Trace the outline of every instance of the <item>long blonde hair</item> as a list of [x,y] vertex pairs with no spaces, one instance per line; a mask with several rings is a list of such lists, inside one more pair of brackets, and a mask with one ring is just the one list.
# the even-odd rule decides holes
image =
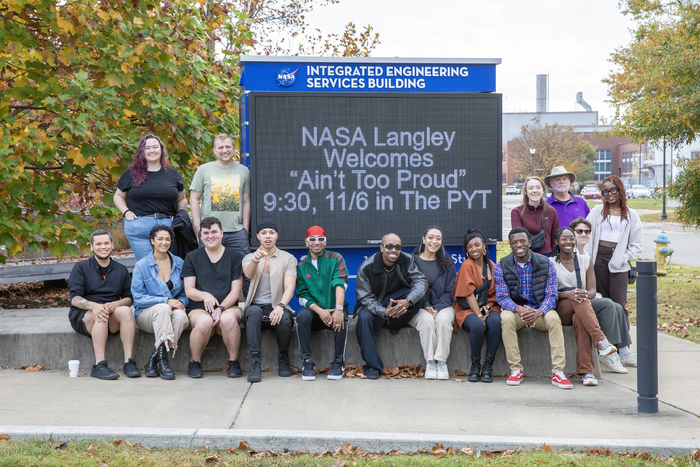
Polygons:
[[522,193],[523,197],[523,203],[521,206],[521,214],[524,215],[527,210],[527,206],[529,202],[529,199],[527,195],[527,183],[532,180],[538,181],[541,185],[543,190],[543,194],[541,202],[543,205],[542,215],[542,219],[544,219],[545,213],[547,210],[547,203],[545,198],[546,192],[546,188],[544,183],[542,179],[536,176],[527,177],[523,185],[523,189]]

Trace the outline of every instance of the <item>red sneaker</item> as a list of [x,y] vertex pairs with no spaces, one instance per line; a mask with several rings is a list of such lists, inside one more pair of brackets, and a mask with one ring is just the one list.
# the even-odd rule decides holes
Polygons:
[[507,385],[514,385],[512,386],[518,385],[523,381],[524,375],[522,370],[516,370],[511,372],[511,374],[506,381]]
[[552,384],[561,388],[566,389],[572,389],[573,385],[566,377],[564,373],[560,370],[555,373],[552,377]]

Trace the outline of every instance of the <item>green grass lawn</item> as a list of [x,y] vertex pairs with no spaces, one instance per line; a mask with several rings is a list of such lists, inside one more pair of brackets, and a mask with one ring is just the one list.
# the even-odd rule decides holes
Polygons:
[[[633,209],[657,210],[661,211],[663,207],[662,203],[662,199],[648,198],[640,198],[636,199],[627,199],[627,206]],[[597,205],[603,202],[600,200],[586,200],[586,201],[590,209]],[[667,211],[671,210],[674,208],[669,208],[667,205]]]
[[265,451],[259,452],[233,447],[226,450],[195,449],[191,448],[153,449],[131,444],[123,440],[112,442],[71,442],[13,441],[0,441],[0,466],[28,466],[32,465],[69,467],[162,466],[320,466],[326,467],[385,466],[399,467],[408,466],[451,466],[455,465],[484,466],[592,466],[610,467],[615,466],[696,466],[700,456],[700,452],[695,450],[682,457],[660,458],[643,452],[625,453],[615,453],[604,447],[589,447],[587,452],[553,451],[547,444],[534,451],[506,450],[475,452],[469,447],[450,447],[437,445],[418,453],[391,451],[387,453],[369,453],[357,446],[344,445],[333,450],[315,454]]

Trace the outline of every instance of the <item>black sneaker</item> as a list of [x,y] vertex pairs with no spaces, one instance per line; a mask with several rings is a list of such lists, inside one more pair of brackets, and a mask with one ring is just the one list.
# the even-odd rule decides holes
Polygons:
[[104,380],[114,380],[119,378],[119,375],[108,367],[106,359],[94,365],[89,376]]
[[141,376],[141,372],[138,367],[136,362],[133,358],[129,358],[127,362],[123,366],[123,370],[125,375],[130,378],[136,378]]
[[260,359],[254,357],[251,361],[251,369],[247,381],[251,383],[257,382],[261,382],[261,364]]
[[372,369],[364,371],[364,373],[367,379],[374,380],[378,380],[379,378],[379,371],[375,369]]
[[308,359],[303,363],[302,370],[302,381],[311,381],[315,380],[315,364],[312,360]]
[[228,369],[227,376],[230,378],[238,378],[242,376],[242,370],[239,362],[237,359],[228,362]]
[[189,361],[188,368],[188,376],[191,378],[201,378],[203,377],[203,373],[202,369],[201,362],[192,360],[194,361]]
[[278,358],[278,376],[283,377],[291,377],[292,373],[291,368],[289,364],[289,359],[288,354],[279,353]]
[[333,380],[338,380],[343,378],[345,369],[343,362],[334,361],[331,365],[329,372],[326,379]]

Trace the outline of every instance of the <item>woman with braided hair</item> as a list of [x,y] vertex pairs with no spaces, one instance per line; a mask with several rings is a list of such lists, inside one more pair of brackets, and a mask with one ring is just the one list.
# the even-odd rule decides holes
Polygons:
[[[471,367],[468,378],[470,382],[492,382],[492,367],[501,336],[501,328],[500,307],[496,301],[495,290],[495,282],[493,278],[493,269],[495,265],[490,259],[484,234],[479,229],[468,229],[465,235],[463,246],[468,258],[463,263],[457,275],[455,287],[455,316],[454,331],[457,332],[461,326],[469,332],[469,336],[471,356]],[[485,333],[487,343],[486,354],[483,368],[481,364],[481,355]]]

